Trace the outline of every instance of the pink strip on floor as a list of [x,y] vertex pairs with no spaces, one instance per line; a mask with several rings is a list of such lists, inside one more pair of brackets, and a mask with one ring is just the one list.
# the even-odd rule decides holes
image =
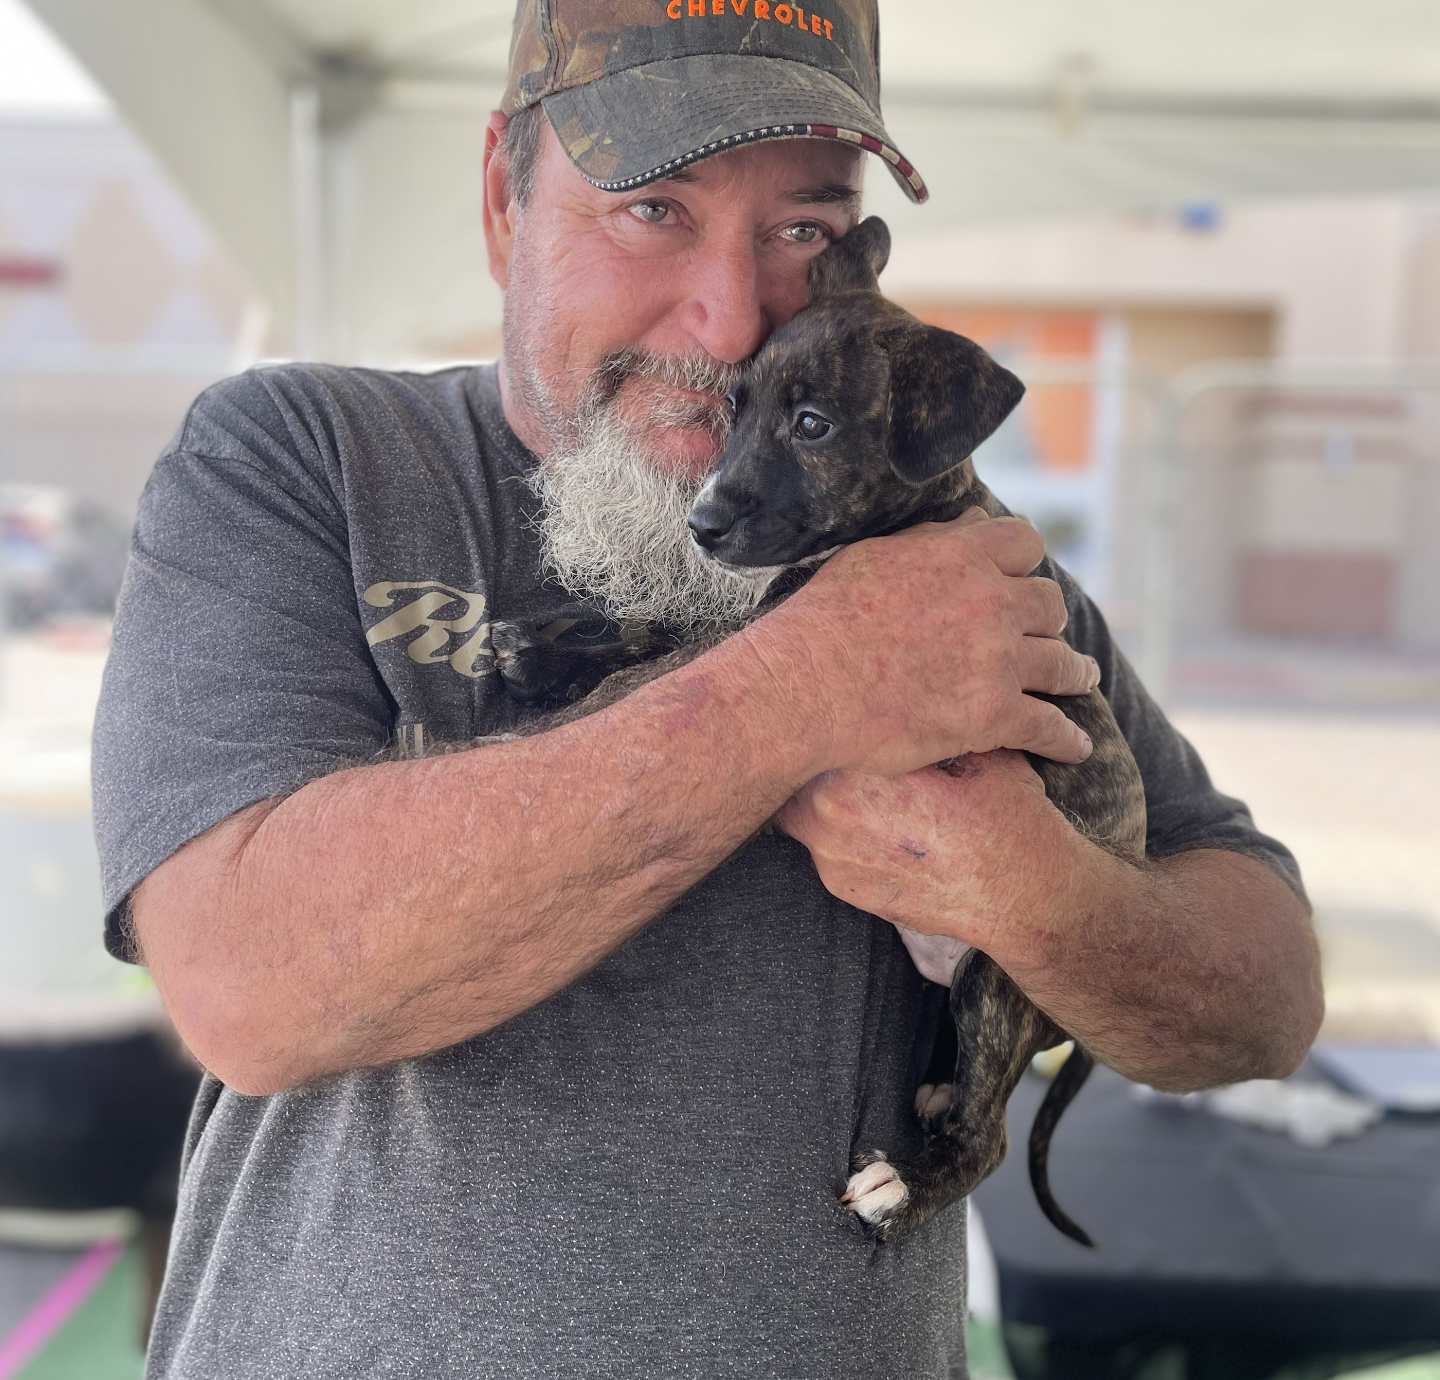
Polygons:
[[120,1240],[104,1240],[91,1247],[17,1325],[0,1342],[0,1380],[10,1380],[46,1345],[92,1294],[123,1253],[124,1245]]

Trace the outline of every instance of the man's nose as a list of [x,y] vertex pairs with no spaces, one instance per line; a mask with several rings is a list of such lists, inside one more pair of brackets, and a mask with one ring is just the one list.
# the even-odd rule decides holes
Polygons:
[[756,352],[772,328],[761,297],[759,265],[753,235],[748,229],[743,233],[710,237],[699,251],[688,295],[682,306],[682,325],[709,356],[727,363],[741,363]]

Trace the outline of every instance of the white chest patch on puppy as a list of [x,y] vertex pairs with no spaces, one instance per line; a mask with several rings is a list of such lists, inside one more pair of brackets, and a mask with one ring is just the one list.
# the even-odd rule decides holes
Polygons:
[[949,936],[924,934],[896,924],[897,931],[917,970],[928,980],[949,988],[952,984],[956,968],[961,958],[972,947],[967,943]]

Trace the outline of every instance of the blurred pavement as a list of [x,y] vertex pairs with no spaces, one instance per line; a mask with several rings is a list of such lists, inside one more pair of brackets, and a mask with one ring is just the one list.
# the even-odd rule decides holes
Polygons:
[[1280,839],[1297,855],[1315,911],[1326,963],[1327,1035],[1347,1038],[1412,1040],[1440,1043],[1440,796],[1432,785],[1440,774],[1440,715],[1357,709],[1180,707],[1171,716],[1199,750],[1219,788],[1247,801],[1260,827]]

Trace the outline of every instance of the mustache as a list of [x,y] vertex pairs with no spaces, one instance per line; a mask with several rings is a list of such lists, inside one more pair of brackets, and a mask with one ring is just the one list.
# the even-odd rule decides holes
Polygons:
[[677,389],[708,395],[710,399],[661,405],[652,412],[653,420],[708,430],[727,430],[730,419],[727,398],[744,373],[744,365],[721,362],[701,352],[685,355],[662,354],[638,348],[628,348],[605,355],[592,372],[583,393],[579,410],[582,416],[591,419],[614,402],[624,384],[631,379],[655,381]]
[[582,597],[596,599],[616,620],[658,624],[675,629],[732,629],[745,622],[769,581],[731,572],[707,558],[690,538],[685,518],[705,477],[671,469],[648,438],[657,411],[652,405],[641,420],[623,416],[617,407],[603,407],[527,477],[541,505],[536,518],[546,565],[564,587]]

